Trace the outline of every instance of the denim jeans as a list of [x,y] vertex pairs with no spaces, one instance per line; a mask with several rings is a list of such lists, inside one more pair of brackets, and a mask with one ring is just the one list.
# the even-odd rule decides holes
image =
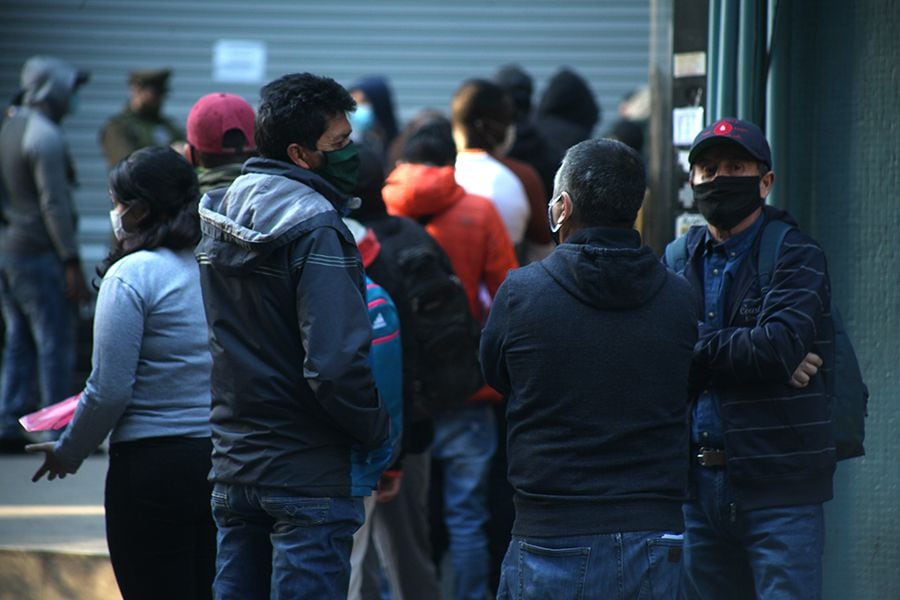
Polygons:
[[282,600],[307,598],[343,600],[347,596],[350,573],[350,555],[354,533],[364,521],[363,498],[322,498],[295,496],[280,490],[216,483],[212,495],[212,511],[218,530],[218,551],[215,580],[213,585],[214,597],[219,600]]
[[548,538],[513,537],[503,562],[497,600],[642,600],[677,599],[681,571],[681,535],[649,531]]
[[823,508],[820,504],[741,510],[729,483],[726,468],[707,468],[696,465],[692,467],[698,498],[684,505],[685,529],[685,565],[684,596],[691,599],[719,598],[742,599],[819,599],[822,594],[822,560],[825,534]]
[[0,304],[6,329],[0,385],[0,437],[20,437],[21,428],[17,422],[18,418],[41,407],[63,400],[71,392],[74,361],[74,307],[64,296],[65,277],[63,265],[53,253],[42,253],[32,256],[0,256]]
[[435,419],[435,437],[432,448],[432,456],[442,462],[444,474],[444,518],[450,538],[450,553],[454,574],[455,598],[459,600],[484,600],[488,595],[489,556],[487,535],[484,528],[488,515],[486,494],[488,473],[497,445],[497,439],[494,413],[489,405],[475,405],[464,407]]

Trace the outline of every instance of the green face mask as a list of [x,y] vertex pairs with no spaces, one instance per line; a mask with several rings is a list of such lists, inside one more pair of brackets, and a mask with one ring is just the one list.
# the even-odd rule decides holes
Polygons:
[[330,152],[322,152],[325,158],[325,164],[314,171],[343,192],[349,194],[353,192],[357,185],[360,163],[358,147],[351,141],[346,147]]

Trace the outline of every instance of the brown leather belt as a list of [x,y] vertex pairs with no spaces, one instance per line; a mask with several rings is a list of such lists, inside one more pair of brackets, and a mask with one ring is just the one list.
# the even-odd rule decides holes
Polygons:
[[724,450],[720,449],[700,447],[697,452],[696,457],[699,465],[706,467],[722,467],[726,466],[726,455]]

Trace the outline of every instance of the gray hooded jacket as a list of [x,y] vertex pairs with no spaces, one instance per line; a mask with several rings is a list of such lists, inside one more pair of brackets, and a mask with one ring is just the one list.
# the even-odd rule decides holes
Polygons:
[[0,167],[5,195],[2,212],[7,224],[0,229],[0,251],[8,255],[29,255],[52,250],[63,263],[79,259],[76,235],[77,218],[70,189],[74,182],[74,170],[58,123],[69,109],[72,96],[78,85],[83,82],[85,75],[62,61],[48,57],[34,57],[25,64],[21,75],[22,105],[13,108],[0,129]]
[[376,392],[368,360],[371,331],[365,299],[362,265],[355,241],[338,214],[346,200],[320,176],[287,163],[257,157],[245,162],[243,173],[230,187],[210,191],[200,200],[202,239],[197,249],[213,364],[211,383],[212,398],[213,482],[286,489],[305,496],[340,497],[365,495],[371,490],[354,479],[353,462],[388,438],[388,415]]

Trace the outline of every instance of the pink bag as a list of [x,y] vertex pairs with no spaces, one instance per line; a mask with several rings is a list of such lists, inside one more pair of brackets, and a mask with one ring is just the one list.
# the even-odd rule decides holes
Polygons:
[[20,418],[19,421],[23,428],[29,432],[50,430],[64,428],[71,420],[77,407],[81,394],[77,394],[62,401],[46,407],[38,411],[26,415]]

